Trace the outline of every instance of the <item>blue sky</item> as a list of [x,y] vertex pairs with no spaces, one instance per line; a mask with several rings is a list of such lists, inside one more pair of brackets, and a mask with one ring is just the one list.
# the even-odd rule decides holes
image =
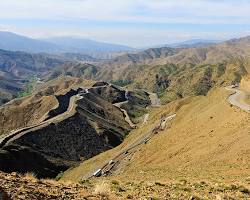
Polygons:
[[35,0],[8,0],[4,1],[0,1],[0,30],[10,31],[36,38],[40,38],[58,36],[75,36],[94,39],[96,40],[122,44],[139,47],[170,43],[191,39],[199,38],[208,39],[226,39],[250,35],[250,0],[150,0],[49,0],[45,0],[41,1]]

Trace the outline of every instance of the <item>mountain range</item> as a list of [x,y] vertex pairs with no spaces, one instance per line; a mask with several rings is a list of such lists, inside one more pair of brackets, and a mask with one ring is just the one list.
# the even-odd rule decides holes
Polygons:
[[217,44],[223,42],[222,40],[216,40],[200,39],[191,39],[193,40],[188,40],[181,42],[174,43],[168,44],[165,46],[176,48],[185,48],[196,47],[208,45]]
[[0,31],[0,49],[12,51],[23,51],[31,53],[51,53],[55,54],[64,53],[76,53],[89,54],[87,55],[98,53],[117,52],[130,51],[134,50],[133,48],[126,46],[95,41],[93,40],[86,39],[74,37],[59,37],[43,39],[34,39],[24,36],[19,35],[11,32],[6,32]]
[[[0,193],[2,189],[14,198],[31,199],[51,198],[56,199],[79,199],[83,191],[79,191],[82,185],[90,194],[85,199],[95,199],[96,195],[101,195],[99,199],[188,199],[192,200],[209,199],[250,199],[249,179],[250,159],[249,111],[250,77],[250,36],[212,44],[194,40],[185,44],[146,49],[142,51],[122,52],[111,54],[117,56],[106,59],[98,59],[92,56],[74,52],[56,54],[0,50],[0,171]],[[54,193],[38,190],[48,186]],[[62,196],[59,190],[61,187],[69,191]],[[59,46],[62,41],[58,42],[55,46]],[[50,40],[45,44],[53,44]],[[68,182],[68,186],[62,186]]]
[[[51,53],[55,54],[64,53],[72,53],[85,54],[95,57],[92,55],[100,55],[105,53],[124,52],[138,51],[138,49],[123,45],[114,44],[102,42],[95,41],[90,39],[83,38],[70,36],[58,37],[35,39],[10,32],[0,31],[0,49],[12,51],[23,51],[31,53]],[[165,46],[164,44],[156,46],[148,47],[149,48],[158,48],[163,47],[182,48],[195,47],[207,45],[216,44],[222,42],[222,41],[217,40],[193,39],[194,40],[189,40],[181,42],[166,44]]]
[[[85,54],[71,53],[62,53],[59,55],[41,54],[23,53],[25,52],[0,51],[2,86],[2,96],[6,96],[9,91],[13,95],[8,95],[5,101],[12,98],[15,93],[22,91],[25,85],[25,79],[34,75],[42,76],[46,81],[60,76],[67,75],[98,80],[125,82],[130,82],[131,87],[141,87],[156,91],[162,91],[171,82],[170,86],[172,85],[176,94],[178,90],[184,90],[184,88],[178,87],[178,80],[176,83],[177,73],[170,79],[170,74],[179,72],[189,74],[192,68],[188,67],[182,68],[187,65],[196,66],[198,71],[200,65],[205,67],[210,65],[219,64],[224,66],[229,65],[243,66],[239,74],[246,73],[244,72],[248,67],[249,48],[250,37],[235,39],[220,43],[211,45],[200,46],[187,48],[187,47],[179,48],[169,47],[151,48],[144,51],[128,53],[124,53],[106,61],[101,61]],[[10,79],[19,80],[14,88]],[[172,71],[163,76],[160,71],[167,71]],[[78,63],[79,61],[90,62],[91,64]],[[178,95],[171,95],[170,99],[176,98]],[[193,89],[189,91],[187,94],[194,93]],[[188,87],[194,87],[195,81]],[[173,71],[173,68],[182,70]],[[237,72],[233,69],[233,73]],[[197,78],[197,74],[193,77]],[[157,81],[159,85],[156,87]]]

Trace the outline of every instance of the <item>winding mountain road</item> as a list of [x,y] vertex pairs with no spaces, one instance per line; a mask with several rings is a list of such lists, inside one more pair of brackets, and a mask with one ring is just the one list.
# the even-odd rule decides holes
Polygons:
[[9,143],[14,140],[17,139],[22,136],[28,132],[40,129],[47,126],[52,123],[56,123],[61,121],[67,117],[69,117],[74,113],[74,109],[76,105],[76,101],[81,99],[83,97],[78,94],[73,96],[70,99],[69,105],[67,111],[48,120],[41,122],[41,123],[26,127],[18,129],[12,131],[8,134],[1,138],[0,139],[0,148],[1,148]]
[[82,179],[87,179],[91,178],[95,176],[107,176],[113,173],[120,168],[121,163],[127,158],[135,152],[138,146],[145,144],[156,134],[160,131],[163,131],[166,127],[166,123],[170,121],[177,116],[174,114],[169,116],[168,116],[163,119],[161,119],[159,124],[157,126],[150,130],[145,134],[136,139],[136,140],[123,150],[116,156],[107,161],[103,164],[103,166],[98,169],[96,169],[88,174],[82,176]]
[[[80,93],[71,97],[67,110],[67,111],[52,118],[37,124],[17,129],[12,131],[8,134],[0,136],[0,149],[7,145],[11,142],[21,137],[31,131],[38,130],[47,126],[53,123],[57,123],[71,116],[75,113],[76,102],[84,97],[82,96],[90,93],[89,88],[87,90],[85,87],[84,92],[80,92]],[[106,175],[111,173],[118,168],[119,163],[123,160],[129,155],[136,151],[136,147],[140,145],[145,144],[153,137],[153,135],[164,129],[166,125],[166,122],[172,120],[175,116],[175,114],[164,119],[161,119],[159,125],[138,138],[131,144],[122,152],[118,155],[112,159],[112,162],[105,163],[101,169],[102,175]],[[125,121],[133,128],[137,127],[131,120],[126,110],[121,108],[122,105],[128,102],[128,91],[126,91],[125,94],[126,101],[120,102],[113,105],[119,108],[123,112]],[[160,106],[160,101],[157,94],[152,93],[148,93],[151,101],[151,106]],[[148,121],[149,114],[145,117],[144,121]],[[93,173],[92,173],[85,178],[89,178],[93,176]],[[101,87],[107,87],[105,86],[97,86],[94,88]]]
[[136,126],[131,120],[126,110],[121,108],[122,105],[129,102],[128,101],[128,100],[123,102],[112,104],[117,107],[123,112],[125,121],[129,124],[131,128],[135,128]]
[[247,103],[245,101],[247,97],[247,96],[246,92],[242,91],[243,90],[238,89],[234,86],[229,86],[224,89],[234,92],[227,98],[227,100],[230,104],[239,108],[243,110],[248,113],[250,113],[250,105]]
[[[87,174],[82,177],[83,179],[87,179],[92,177],[107,176],[114,173],[114,172],[120,168],[120,166],[124,160],[130,156],[135,152],[137,147],[143,144],[146,144],[154,135],[155,134],[165,129],[168,121],[170,121],[177,116],[174,114],[169,116],[168,116],[163,119],[161,119],[160,124],[137,139],[135,141],[122,151],[116,156],[111,159],[107,161],[98,169]],[[230,104],[240,108],[241,109],[249,113],[250,113],[250,105],[245,102],[247,96],[246,92],[236,88],[235,86],[229,86],[224,89],[228,90],[233,92],[232,93],[227,99],[227,100]],[[152,105],[152,106],[159,107],[160,105],[160,101],[155,93],[147,93],[149,94]],[[149,117],[149,113],[144,116],[144,120],[142,126],[143,126],[148,123],[147,122]]]
[[[75,111],[76,104],[76,100],[77,101],[83,98],[82,95],[84,95],[90,93],[89,90],[90,88],[85,88],[83,93],[80,93],[71,97],[70,100],[67,110],[67,111],[52,118],[37,124],[13,130],[9,133],[8,134],[0,135],[0,148],[3,148],[4,146],[17,139],[29,132],[32,131],[38,130],[47,126],[53,123],[57,123],[73,115]],[[116,103],[118,104],[114,104],[114,106],[118,107],[125,116],[124,117],[126,122],[133,128],[135,128],[135,126],[130,119],[129,115],[128,115],[126,110],[125,110],[119,107],[128,101],[127,96],[127,90],[125,94],[126,100],[127,101]],[[91,88],[99,88],[100,88],[108,86],[106,85],[102,86],[96,86]],[[107,85],[111,87],[111,84]]]

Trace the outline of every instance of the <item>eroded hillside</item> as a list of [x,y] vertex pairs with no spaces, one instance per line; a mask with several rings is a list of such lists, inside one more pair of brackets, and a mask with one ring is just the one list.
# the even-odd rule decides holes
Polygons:
[[[114,147],[122,143],[125,137],[132,128],[125,118],[123,110],[112,104],[123,102],[127,102],[126,92],[108,84],[101,85],[96,84],[86,90],[83,86],[74,90],[71,84],[71,90],[63,95],[57,97],[59,102],[58,107],[48,113],[49,118],[44,121],[19,130],[10,132],[1,142],[0,163],[1,170],[8,172],[16,171],[21,172],[34,171],[39,177],[55,177],[59,172],[64,171],[68,168],[76,164],[80,161],[85,160]],[[149,99],[145,104],[145,106],[149,105]],[[66,110],[63,108],[67,106]]]
[[232,107],[226,100],[230,92],[221,87],[210,92],[207,97],[196,97],[185,99],[171,103],[160,108],[154,108],[150,114],[149,122],[143,125],[138,129],[133,131],[123,144],[114,149],[82,163],[80,166],[66,172],[62,180],[80,180],[87,171],[90,170],[94,162],[97,166],[109,159],[111,159],[124,149],[138,137],[158,125],[163,115],[171,115],[171,113],[176,113],[176,117],[168,123],[166,128],[160,131],[150,140],[140,145],[119,164],[117,170],[113,172],[111,178],[124,180],[163,181],[181,179],[185,180],[208,181],[214,180],[225,182],[235,182],[239,181],[246,182],[248,179],[250,158],[249,155],[249,114],[235,107]]
[[82,79],[67,77],[62,77],[44,84],[38,87],[32,95],[25,97],[16,99],[3,106],[0,107],[0,135],[5,134],[12,130],[41,122],[46,119],[49,112],[51,110],[58,107],[58,102],[55,95],[63,95],[70,91],[72,88],[76,88],[80,86],[89,86],[93,84],[93,81],[87,81]]

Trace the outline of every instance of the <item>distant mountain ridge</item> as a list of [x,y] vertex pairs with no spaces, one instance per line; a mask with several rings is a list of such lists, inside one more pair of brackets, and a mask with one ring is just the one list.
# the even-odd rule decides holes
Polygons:
[[193,40],[188,40],[181,42],[174,43],[170,44],[167,44],[166,46],[174,48],[184,48],[197,47],[209,45],[217,44],[222,42],[222,40],[214,40],[198,39],[191,39]]
[[11,32],[0,31],[0,49],[11,51],[22,51],[30,53],[49,53],[53,54],[70,53],[75,53],[86,54],[92,56],[96,53],[113,52],[121,52],[125,51],[125,52],[134,50],[133,48],[121,45],[107,43],[94,41],[94,40],[78,38],[70,37],[60,37],[44,39],[34,39],[24,36],[19,35]]
[[192,48],[204,46],[218,44],[223,42],[223,40],[205,39],[189,39],[191,40],[187,40],[178,42],[171,43],[171,42],[163,44],[156,45],[152,46],[148,46],[143,48],[140,48],[141,51],[148,50],[146,49],[162,48],[166,47],[173,48]]
[[44,41],[38,40],[23,36],[15,34],[16,33],[6,32],[0,31],[0,49],[6,50],[9,51],[23,51],[31,53],[40,53],[44,52],[49,53],[59,52],[63,50],[62,48],[58,46]]
[[30,54],[25,52],[15,51],[17,52],[2,50],[0,48],[0,70],[11,74],[18,77],[22,77],[29,76],[33,75],[37,73],[43,73],[48,71],[48,70],[64,63],[65,61],[62,59],[57,58],[49,55],[41,54]]
[[144,89],[156,92],[161,96],[163,102],[170,102],[176,99],[191,95],[206,95],[211,88],[219,86],[224,86],[240,82],[241,78],[250,73],[250,37],[243,37],[245,38],[234,39],[217,44],[188,48],[173,48],[167,47],[157,48],[153,48],[137,53],[131,53],[120,56],[108,62],[103,62],[99,72],[97,74],[97,79],[107,81],[112,80],[118,83],[127,83],[126,87]]
[[93,40],[81,38],[73,37],[56,37],[52,38],[44,39],[43,41],[60,46],[64,48],[69,52],[91,52],[89,53],[98,52],[113,52],[128,51],[135,50],[132,48],[127,46],[115,44],[108,43],[102,42],[98,42]]
[[120,56],[118,56],[110,61],[107,62],[108,65],[114,66],[122,65],[139,64],[148,63],[156,59],[163,58],[174,55],[175,54],[180,51],[178,49],[167,47],[163,47],[161,48],[151,48],[144,51],[132,53],[127,53]]
[[[108,62],[109,66],[117,67],[117,63],[121,66],[129,65],[134,64],[145,64],[156,65],[169,63],[180,64],[190,63],[197,64],[209,64],[227,61],[234,58],[250,57],[250,36],[241,38],[233,39],[223,42],[207,45],[202,45],[187,47],[183,46],[175,47],[166,47],[152,48],[142,51],[133,53],[129,53],[119,56],[112,60]],[[189,43],[191,45],[195,44],[201,40],[194,40]],[[177,43],[172,45],[183,45],[179,43]]]
[[56,67],[65,63],[66,61],[62,59],[50,55],[40,54],[32,54],[24,52],[17,52],[2,50],[0,48],[0,105],[10,100],[17,95],[17,93],[22,91],[27,83],[29,77],[41,75],[46,73]]

